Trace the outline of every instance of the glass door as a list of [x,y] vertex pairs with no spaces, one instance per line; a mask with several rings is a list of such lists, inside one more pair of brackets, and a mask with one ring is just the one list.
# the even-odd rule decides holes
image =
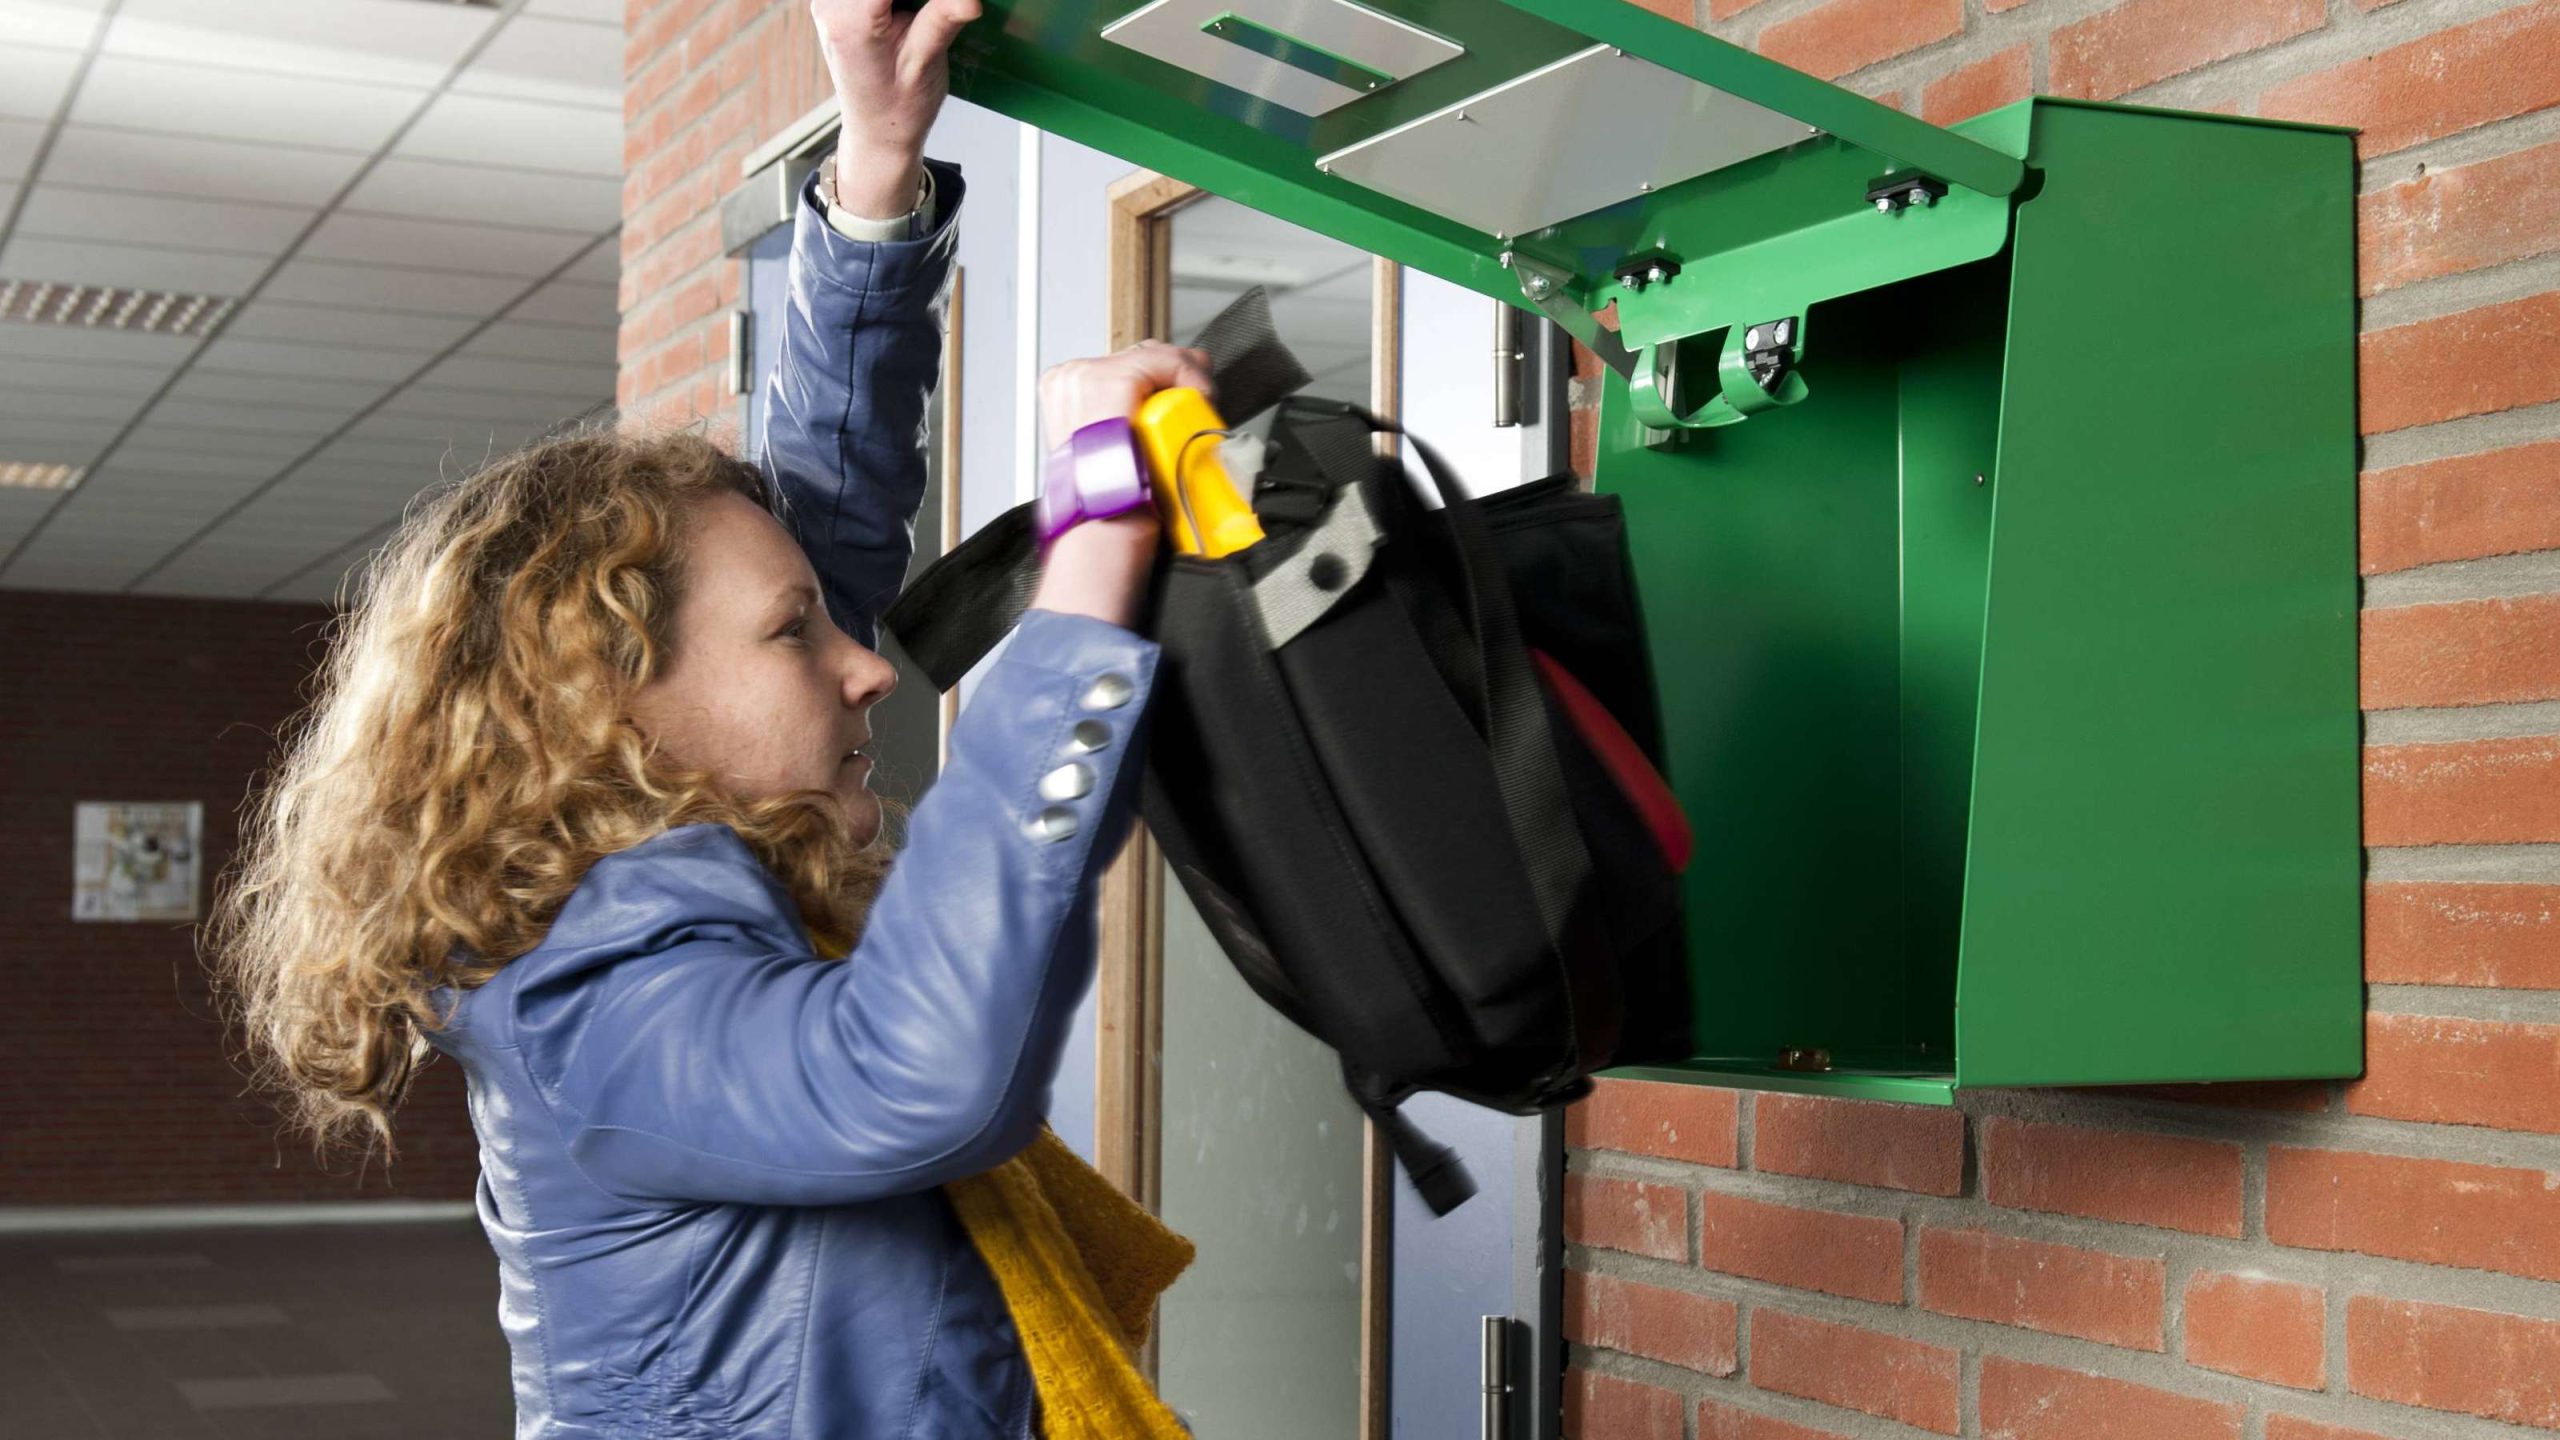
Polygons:
[[[1199,1245],[1199,1260],[1163,1301],[1157,1354],[1161,1392],[1205,1434],[1225,1440],[1286,1440],[1362,1433],[1363,1243],[1372,1217],[1365,1120],[1343,1089],[1334,1052],[1271,1011],[1247,990],[1178,887],[1162,886],[1157,1205],[1164,1219]],[[1218,198],[1200,196],[1162,217],[1162,316],[1167,337],[1186,340],[1238,295],[1257,284],[1269,291],[1275,327],[1316,377],[1308,393],[1371,404],[1377,346],[1376,263],[1365,253]]]

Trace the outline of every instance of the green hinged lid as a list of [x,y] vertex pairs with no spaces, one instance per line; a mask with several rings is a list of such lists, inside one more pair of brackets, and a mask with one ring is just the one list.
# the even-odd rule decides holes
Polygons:
[[[1499,299],[1536,305],[1626,373],[1642,347],[1775,313],[1995,253],[2006,237],[2011,197],[2027,173],[2019,157],[1927,123],[1620,0],[989,0],[988,15],[965,34],[954,65],[953,92],[973,102]],[[1622,285],[1619,269],[1661,251],[1710,284]],[[1751,253],[1774,242],[1788,246],[1787,296],[1758,295],[1771,268]],[[1878,203],[1877,184],[1928,181],[1923,204]],[[1912,230],[1890,246],[1871,244],[1877,209]],[[1590,314],[1620,300],[1614,337]],[[1824,226],[1852,243],[1824,244]]]

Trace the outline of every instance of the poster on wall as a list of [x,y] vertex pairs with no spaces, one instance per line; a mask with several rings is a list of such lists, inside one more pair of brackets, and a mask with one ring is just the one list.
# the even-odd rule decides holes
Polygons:
[[82,802],[76,805],[74,920],[79,921],[192,921],[198,917],[202,803]]

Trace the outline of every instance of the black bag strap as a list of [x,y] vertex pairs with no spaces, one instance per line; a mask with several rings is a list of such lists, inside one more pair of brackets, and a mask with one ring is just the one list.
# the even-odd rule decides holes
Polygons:
[[1346,1059],[1342,1065],[1345,1087],[1357,1105],[1378,1128],[1420,1197],[1436,1218],[1447,1215],[1476,1194],[1478,1186],[1454,1149],[1432,1140],[1403,1115],[1400,1106],[1411,1092],[1394,1090]]
[[1033,533],[1032,505],[1026,503],[1006,511],[918,574],[883,615],[883,624],[938,691],[948,692],[1015,627],[1037,588],[1041,573]]
[[[1525,866],[1545,930],[1561,961],[1566,954],[1573,907],[1590,882],[1591,864],[1558,762],[1544,697],[1529,660],[1488,526],[1434,446],[1354,404],[1298,397],[1291,406],[1358,419],[1369,433],[1398,434],[1413,446],[1440,497],[1466,603],[1472,654],[1462,657],[1484,681],[1482,728],[1487,740],[1505,813]],[[1380,469],[1364,441],[1356,447],[1323,435],[1330,426],[1307,426],[1308,449],[1346,491]]]

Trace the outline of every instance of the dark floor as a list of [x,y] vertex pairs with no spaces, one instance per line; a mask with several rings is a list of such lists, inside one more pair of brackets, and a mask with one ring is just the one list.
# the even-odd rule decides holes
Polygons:
[[506,1347],[497,1322],[496,1263],[475,1220],[455,1222],[0,1236],[0,1436],[26,1440],[505,1440],[513,1425]]

